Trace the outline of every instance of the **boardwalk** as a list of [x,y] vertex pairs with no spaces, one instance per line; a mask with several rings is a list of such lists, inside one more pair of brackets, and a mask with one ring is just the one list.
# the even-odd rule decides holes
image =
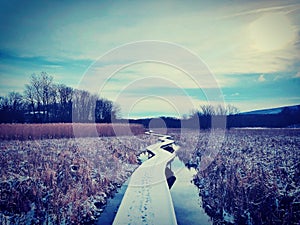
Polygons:
[[130,179],[130,181],[114,221],[113,225],[128,224],[145,224],[149,225],[156,224],[177,224],[173,204],[168,186],[165,175],[165,170],[167,163],[175,157],[175,153],[172,153],[172,149],[177,150],[173,140],[170,140],[170,136],[155,134],[151,134],[159,137],[160,142],[147,147],[147,150],[152,152],[154,156],[145,162],[135,171]]

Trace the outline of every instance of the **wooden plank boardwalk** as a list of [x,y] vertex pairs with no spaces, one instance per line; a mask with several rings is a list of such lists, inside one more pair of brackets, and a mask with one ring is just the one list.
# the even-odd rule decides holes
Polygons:
[[154,156],[143,163],[131,176],[128,187],[125,193],[115,218],[113,223],[114,225],[133,224],[141,225],[142,224],[152,225],[163,224],[173,225],[177,224],[176,217],[171,196],[165,175],[165,170],[167,163],[175,157],[175,152],[169,151],[178,149],[169,135],[152,134],[148,133],[148,134],[158,136],[160,141],[153,145],[148,146],[147,150],[152,152]]

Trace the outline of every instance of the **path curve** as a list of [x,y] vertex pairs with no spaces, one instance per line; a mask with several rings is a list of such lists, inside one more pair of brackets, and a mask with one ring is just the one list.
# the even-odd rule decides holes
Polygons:
[[128,187],[125,193],[115,218],[113,223],[114,225],[133,224],[139,224],[137,225],[145,224],[150,225],[161,224],[176,225],[177,223],[176,217],[171,196],[165,175],[165,170],[167,163],[175,157],[175,151],[179,149],[179,148],[174,142],[169,135],[163,135],[150,132],[146,132],[146,134],[157,136],[159,138],[159,142],[149,146],[146,149],[155,155],[153,157],[142,163],[131,176]]

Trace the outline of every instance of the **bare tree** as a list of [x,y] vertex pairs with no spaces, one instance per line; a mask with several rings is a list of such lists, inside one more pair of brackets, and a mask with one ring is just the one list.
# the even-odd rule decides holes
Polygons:
[[4,110],[11,112],[22,111],[23,109],[24,104],[21,93],[15,92],[10,92],[7,96],[3,97],[1,97],[0,102],[0,107],[3,111]]
[[4,97],[1,96],[0,99],[0,109],[3,111],[8,111],[9,109],[9,101],[7,97],[6,96]]
[[110,123],[112,119],[115,119],[120,111],[120,110],[117,105],[114,105],[113,102],[110,101],[105,99],[98,99],[96,103],[95,114],[96,118],[96,122],[101,122]]
[[223,105],[220,104],[218,105],[214,108],[215,114],[216,115],[220,116],[224,116],[227,115],[227,108]]
[[24,104],[23,100],[23,96],[20,93],[16,92],[10,92],[8,95],[9,103],[11,107],[11,110],[14,111],[22,111],[23,109]]
[[56,85],[57,95],[57,102],[59,106],[59,108],[57,111],[57,115],[62,122],[69,122],[71,121],[72,107],[72,100],[74,91],[73,88],[67,86],[63,84],[58,84],[60,85]]
[[44,113],[43,114],[47,117],[45,118],[48,122],[49,120],[49,108],[51,97],[51,92],[53,92],[52,87],[53,89],[53,77],[44,72],[42,72],[38,78],[40,81],[41,91],[41,95],[43,110]]
[[63,104],[71,102],[72,100],[73,91],[75,91],[72,88],[67,86],[63,84],[59,84],[58,86],[57,84],[57,88],[59,103],[63,105]]
[[23,100],[23,98],[21,94],[17,92],[10,92],[8,95],[0,98],[0,108],[1,116],[0,121],[3,122],[23,122],[24,120],[24,114],[25,104]]
[[201,111],[200,113],[204,116],[211,116],[215,114],[215,110],[213,106],[211,105],[204,105],[200,106]]
[[113,114],[110,116],[114,119],[117,119],[121,118],[121,106],[119,104],[115,103],[113,103],[113,106],[111,114]]
[[73,121],[82,122],[91,122],[95,120],[95,114],[96,102],[98,98],[96,95],[93,95],[86,91],[80,90],[75,90],[73,96],[73,103],[72,107],[73,115]]
[[42,72],[42,73],[38,75],[34,74],[31,75],[29,84],[25,86],[25,91],[26,99],[30,102],[34,115],[38,114],[39,119],[41,119],[44,121],[49,121],[49,108],[51,93],[53,82],[53,77],[44,72]]
[[209,116],[218,115],[218,116],[233,115],[239,113],[239,112],[238,108],[230,104],[229,104],[225,106],[220,104],[216,106],[210,105],[204,105],[200,106],[201,111],[200,112],[201,115],[205,116]]
[[31,112],[34,116],[35,118],[36,110],[36,105],[34,90],[33,86],[31,85],[26,84],[25,87],[24,93],[25,99],[29,104],[30,110]]
[[39,119],[41,119],[44,121],[49,121],[49,108],[51,96],[52,87],[53,81],[53,77],[44,72],[43,72],[38,75],[34,74],[31,75],[29,84],[25,86],[25,93],[26,97],[30,102],[33,113],[38,115]]
[[[25,85],[24,95],[23,96],[18,93],[13,92],[6,96],[0,98],[0,108],[2,119],[0,121],[10,121],[9,109],[15,111],[22,108],[22,116],[29,122],[69,122],[73,121],[84,122],[105,122],[109,123],[113,119],[118,117],[120,112],[120,108],[112,102],[106,99],[103,99],[96,95],[83,90],[77,90],[62,84],[55,84],[53,81],[53,77],[42,71],[39,75],[33,74],[30,77],[29,83]],[[26,106],[26,113],[24,106]]]
[[228,104],[226,108],[227,112],[227,115],[234,115],[239,113],[239,109],[236,107],[230,104]]

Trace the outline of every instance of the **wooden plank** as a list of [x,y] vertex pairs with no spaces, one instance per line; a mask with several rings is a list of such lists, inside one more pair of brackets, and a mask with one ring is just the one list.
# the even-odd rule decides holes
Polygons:
[[177,224],[177,222],[172,200],[165,175],[165,170],[167,163],[175,157],[175,153],[171,153],[161,148],[162,146],[173,145],[174,141],[169,139],[170,136],[165,135],[153,134],[160,137],[160,142],[157,143],[148,147],[147,150],[152,152],[156,155],[144,162],[131,176],[128,187],[126,191],[113,223],[114,225],[129,224],[145,224],[149,225],[153,224]]

